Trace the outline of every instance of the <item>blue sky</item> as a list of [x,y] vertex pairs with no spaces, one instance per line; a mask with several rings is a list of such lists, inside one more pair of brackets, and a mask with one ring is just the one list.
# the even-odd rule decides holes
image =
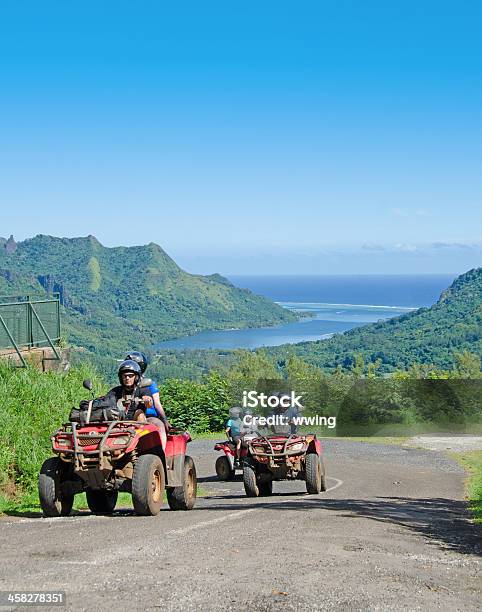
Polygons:
[[0,11],[0,201],[2,205],[1,235],[24,239],[39,233],[64,236],[95,235],[107,246],[157,242],[187,270],[202,273],[354,273],[461,272],[482,264],[482,37],[482,5],[475,1],[323,1],[311,2],[126,2],[3,2]]

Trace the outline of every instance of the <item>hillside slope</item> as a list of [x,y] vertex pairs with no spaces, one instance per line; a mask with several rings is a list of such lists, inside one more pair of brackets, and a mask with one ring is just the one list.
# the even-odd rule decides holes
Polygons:
[[0,239],[0,294],[27,293],[38,295],[60,292],[65,328],[70,343],[85,347],[88,351],[116,354],[132,347],[145,347],[162,340],[196,332],[203,329],[256,326],[274,324],[295,320],[294,315],[268,300],[247,290],[237,288],[220,275],[202,276],[185,273],[158,245],[151,243],[144,246],[105,248],[93,236],[71,239],[40,235],[22,242]]
[[381,361],[380,372],[389,372],[395,369],[409,367],[413,362],[434,364],[439,367],[448,368],[454,364],[453,353],[466,350],[479,355],[482,351],[482,268],[476,268],[458,277],[448,289],[443,292],[436,304],[429,308],[422,308],[401,316],[356,328],[323,341],[301,343],[290,347],[286,346],[269,349],[270,353],[280,359],[289,354],[295,353],[306,361],[324,368],[349,367],[354,362],[354,354],[362,354],[367,362]]

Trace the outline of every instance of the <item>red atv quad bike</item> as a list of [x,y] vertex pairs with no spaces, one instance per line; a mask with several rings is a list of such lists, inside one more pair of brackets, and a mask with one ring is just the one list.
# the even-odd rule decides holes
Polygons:
[[215,469],[219,480],[223,481],[234,480],[236,470],[243,471],[243,462],[247,455],[247,448],[245,443],[242,443],[240,455],[240,466],[235,467],[234,463],[236,452],[236,444],[230,440],[226,440],[221,442],[215,443],[214,450],[221,451],[225,454],[218,457],[215,464]]
[[45,517],[68,516],[72,508],[75,494],[85,492],[90,510],[96,514],[108,514],[114,511],[119,491],[131,493],[135,512],[139,515],[157,515],[161,509],[165,488],[169,505],[172,510],[191,510],[195,504],[197,491],[197,482],[195,466],[192,458],[186,455],[186,447],[191,438],[188,432],[174,429],[169,431],[165,451],[162,447],[159,429],[154,424],[120,420],[80,426],[76,423],[64,424],[52,437],[52,448],[55,455],[44,462],[39,475],[38,486],[40,502]]
[[248,441],[247,456],[244,461],[243,470],[243,479],[246,496],[251,497],[266,496],[272,494],[273,481],[290,480],[305,480],[308,494],[316,494],[326,490],[326,480],[321,445],[315,434],[300,435],[296,434],[273,434],[265,436],[260,436]]

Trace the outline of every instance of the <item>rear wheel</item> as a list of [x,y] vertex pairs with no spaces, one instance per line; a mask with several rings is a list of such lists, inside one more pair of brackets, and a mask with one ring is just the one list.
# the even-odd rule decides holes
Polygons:
[[152,516],[158,514],[162,505],[165,484],[163,463],[158,456],[150,454],[140,455],[135,464],[132,481],[132,497],[134,509],[137,514],[147,516]]
[[317,494],[321,491],[322,481],[322,464],[319,455],[315,453],[306,454],[306,489],[309,494]]
[[235,475],[235,471],[231,467],[229,460],[226,456],[221,456],[217,458],[215,466],[217,476],[218,476],[219,480],[223,481],[232,480]]
[[246,494],[249,497],[258,497],[260,494],[260,490],[257,482],[256,473],[251,464],[245,462],[243,469],[243,481]]
[[197,479],[195,465],[191,457],[186,456],[184,461],[183,482],[183,486],[171,488],[167,488],[167,498],[169,506],[173,510],[191,510],[194,506],[197,494]]
[[93,514],[110,514],[114,511],[117,501],[118,495],[118,491],[91,490],[87,490],[86,495],[88,506]]
[[64,465],[60,458],[56,457],[51,457],[44,461],[39,474],[38,483],[38,490],[40,503],[45,517],[51,517],[68,516],[72,509],[74,498],[74,494],[62,494],[60,486],[67,466]]

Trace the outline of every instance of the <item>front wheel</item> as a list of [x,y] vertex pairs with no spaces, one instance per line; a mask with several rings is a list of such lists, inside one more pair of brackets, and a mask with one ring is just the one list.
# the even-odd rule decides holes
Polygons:
[[252,466],[249,463],[245,462],[243,469],[243,481],[246,494],[249,497],[258,497],[260,494],[260,490],[257,482],[256,473]]
[[45,517],[51,517],[68,516],[72,509],[74,498],[73,494],[66,495],[61,492],[62,473],[65,469],[63,463],[59,457],[51,457],[44,461],[39,474],[38,483],[38,490],[40,503]]
[[191,510],[194,506],[197,494],[197,477],[194,462],[191,457],[186,456],[184,461],[183,480],[183,485],[179,487],[169,488],[167,490],[167,498],[169,506],[172,510]]
[[318,494],[322,489],[322,480],[325,481],[322,477],[322,464],[321,459],[317,453],[311,453],[306,455],[306,489],[309,494]]
[[132,497],[134,509],[138,515],[149,516],[153,516],[158,514],[162,505],[165,483],[163,463],[158,456],[151,454],[140,455],[135,464],[132,481]]
[[231,467],[229,460],[226,456],[221,456],[217,458],[215,466],[217,476],[218,476],[219,480],[224,481],[232,480],[235,476],[235,471]]
[[86,491],[87,504],[92,513],[100,515],[105,514],[110,514],[114,511],[117,501],[118,495],[118,491],[114,491],[92,490],[90,489]]

